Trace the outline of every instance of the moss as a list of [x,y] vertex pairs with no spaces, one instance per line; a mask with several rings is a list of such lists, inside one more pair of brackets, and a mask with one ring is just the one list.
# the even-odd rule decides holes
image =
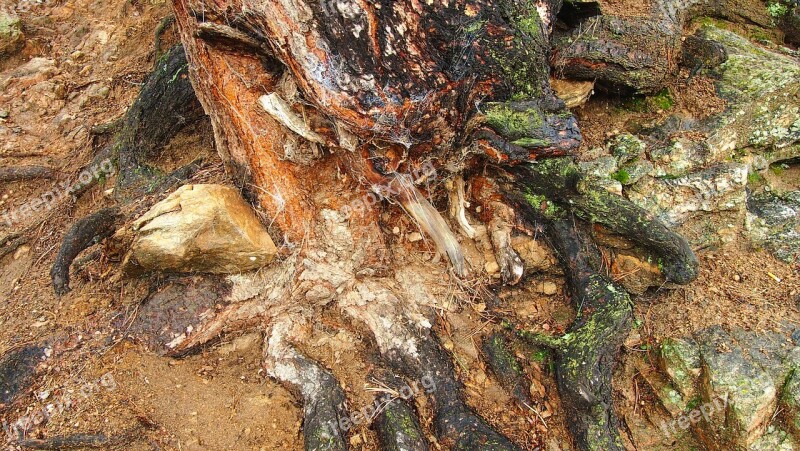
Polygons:
[[671,94],[668,88],[664,88],[664,89],[654,96],[649,99],[652,103],[657,108],[665,111],[671,109],[674,105],[674,99]]
[[757,172],[753,171],[748,174],[748,184],[752,185],[756,185],[760,184],[764,182],[764,178]]
[[525,148],[539,148],[548,146],[548,141],[542,139],[530,138],[522,138],[512,142],[512,144]]
[[501,135],[513,139],[523,139],[533,133],[531,131],[540,129],[543,126],[544,122],[541,112],[536,109],[530,109],[522,111],[518,111],[505,104],[496,103],[490,105],[486,113],[486,123]]
[[618,181],[624,185],[628,183],[630,180],[630,174],[625,169],[621,169],[611,175],[611,178]]

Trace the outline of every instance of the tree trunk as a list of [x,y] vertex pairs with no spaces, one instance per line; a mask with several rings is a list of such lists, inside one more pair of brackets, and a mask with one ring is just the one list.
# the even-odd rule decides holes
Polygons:
[[[521,261],[509,243],[517,208],[523,212],[522,220],[537,221],[530,202],[518,202],[535,191],[557,202],[574,203],[578,214],[592,222],[604,222],[597,216],[622,214],[608,226],[626,234],[642,234],[643,244],[664,256],[667,277],[683,284],[696,276],[696,261],[684,242],[627,202],[575,188],[572,172],[546,186],[530,182],[539,158],[569,155],[581,142],[576,120],[549,86],[550,34],[562,4],[560,0],[538,2],[465,0],[451,2],[270,0],[255,3],[246,1],[174,0],[175,14],[196,94],[213,125],[217,147],[230,176],[268,217],[272,233],[283,243],[283,260],[265,272],[259,297],[226,307],[196,327],[192,335],[176,345],[174,353],[182,353],[227,330],[259,320],[269,332],[264,351],[264,369],[300,396],[304,407],[307,449],[341,449],[347,445],[346,432],[337,426],[346,415],[344,396],[330,371],[299,352],[295,345],[307,336],[307,323],[332,304],[373,334],[386,368],[407,379],[432,381],[431,397],[437,436],[455,449],[518,449],[465,404],[452,362],[432,331],[438,299],[446,290],[446,271],[455,281],[484,267],[465,258],[460,242],[475,237],[464,214],[466,178],[490,175],[482,193],[490,239],[507,283],[517,283],[522,275]],[[588,297],[590,308],[575,327],[575,335],[592,339],[584,344],[565,339],[559,384],[569,411],[581,417],[572,429],[583,449],[619,445],[615,415],[597,411],[610,408],[610,365],[628,325],[628,297],[614,292],[610,283],[599,288],[588,264],[571,264],[563,254],[577,297]],[[386,238],[380,212],[406,213],[449,261],[449,270],[435,263],[406,266],[398,263],[413,250]],[[387,450],[411,439],[416,449],[425,449],[415,424],[406,421],[413,411],[407,406],[395,405],[376,424]],[[575,251],[579,237],[565,230],[563,218],[552,227],[551,240],[560,253]],[[451,222],[433,206],[443,193],[443,178],[454,179],[449,193]],[[590,361],[588,373],[568,372],[569,363],[584,356]],[[584,383],[591,385],[592,400],[583,400]],[[464,236],[457,236],[450,224],[459,225]]]

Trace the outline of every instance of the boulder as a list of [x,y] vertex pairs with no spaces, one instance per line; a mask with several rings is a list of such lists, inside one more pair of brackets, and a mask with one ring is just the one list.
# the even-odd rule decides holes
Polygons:
[[0,58],[12,54],[21,48],[24,42],[24,36],[22,32],[21,22],[18,16],[13,12],[0,8]]
[[218,185],[187,185],[180,188],[133,223],[134,241],[124,263],[127,274],[137,274],[143,271],[159,271],[175,273],[204,273],[231,274],[249,271],[265,266],[275,257],[277,250],[273,242],[251,207],[242,197],[239,191],[233,187]]
[[699,172],[672,179],[660,179],[646,177],[628,189],[627,194],[632,202],[649,211],[669,225],[673,226],[681,224],[692,217],[695,212],[743,211],[746,203],[746,188],[749,170],[747,165],[734,163],[724,163]]
[[717,325],[697,334],[696,338],[699,344],[702,369],[701,395],[703,402],[707,403],[715,399],[727,399],[725,415],[714,416],[711,427],[706,429],[704,440],[709,449],[748,449],[765,433],[777,405],[777,386],[771,375],[749,357],[748,352],[736,343],[734,339]]
[[788,263],[794,263],[800,255],[800,190],[781,194],[765,191],[750,196],[747,200],[747,214],[745,227],[749,236],[754,243],[767,249],[778,258]]
[[696,342],[690,338],[670,338],[662,341],[659,363],[662,369],[670,379],[672,383],[684,398],[688,400],[695,397],[697,393],[696,384],[701,374],[701,365],[700,361],[699,348]]

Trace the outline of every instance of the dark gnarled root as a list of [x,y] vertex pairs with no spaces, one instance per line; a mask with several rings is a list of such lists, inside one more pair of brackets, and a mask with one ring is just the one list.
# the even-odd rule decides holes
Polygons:
[[303,430],[306,451],[342,451],[347,449],[346,427],[349,423],[345,406],[346,398],[343,390],[333,375],[318,363],[301,354],[288,343],[291,327],[286,322],[274,325],[265,345],[264,366],[268,373],[302,398],[304,419]]
[[398,398],[387,403],[376,418],[374,426],[378,434],[381,451],[428,451],[429,447],[425,439],[415,411],[406,401]]
[[71,263],[80,252],[110,236],[116,231],[118,221],[120,217],[120,210],[115,207],[101,210],[79,220],[69,229],[64,238],[60,249],[50,271],[53,287],[57,295],[63,295],[69,291],[69,271]]
[[18,167],[0,167],[0,183],[5,182],[9,182],[22,180],[41,179],[53,179],[57,173],[51,168],[40,166],[20,166]]
[[12,351],[5,355],[0,360],[0,414],[10,405],[29,389],[33,383],[36,370],[44,355],[44,348],[37,345],[31,345]]
[[583,175],[570,158],[559,158],[545,161],[539,164],[521,165],[511,169],[511,179],[504,182],[502,187],[505,195],[518,205],[527,205],[528,209],[540,210],[534,213],[551,217],[561,211],[570,210],[587,221],[603,225],[624,236],[658,257],[662,273],[668,281],[683,284],[693,281],[698,276],[698,261],[687,241],[642,209],[620,196],[612,194]]
[[527,334],[536,343],[552,346],[556,354],[556,372],[559,391],[567,418],[571,418],[570,429],[580,449],[604,451],[624,449],[618,431],[618,420],[614,412],[612,402],[612,375],[617,353],[630,330],[632,304],[629,296],[621,286],[597,272],[592,261],[600,261],[598,251],[575,229],[571,220],[566,218],[545,222],[545,230],[548,240],[556,251],[562,264],[566,268],[573,299],[579,312],[579,317],[566,334],[558,339],[539,340]]
[[524,408],[530,408],[533,403],[530,395],[529,384],[519,363],[516,358],[509,349],[507,341],[502,333],[494,333],[485,339],[481,348],[485,361],[504,389],[510,393]]
[[501,182],[503,192],[518,208],[524,220],[544,226],[545,234],[566,272],[574,303],[578,311],[578,318],[565,335],[559,338],[520,332],[523,337],[537,344],[552,347],[556,356],[556,376],[564,410],[570,420],[570,429],[580,449],[595,450],[624,450],[618,431],[618,421],[612,406],[612,373],[617,353],[630,329],[632,301],[624,289],[600,271],[601,256],[587,236],[575,227],[580,227],[570,212],[590,222],[601,224],[623,235],[659,257],[664,276],[671,282],[687,283],[697,278],[698,262],[687,242],[651,216],[622,197],[611,194],[584,176],[570,159],[563,158],[512,168],[510,177]]
[[433,404],[437,436],[442,440],[452,443],[452,450],[518,450],[519,448],[495,430],[471,408],[464,401],[461,394],[463,388],[456,378],[451,360],[435,338],[425,331],[418,334],[416,355],[401,354],[397,352],[390,352],[389,359],[401,372],[416,380],[428,381],[429,391]]
[[106,449],[127,444],[136,440],[135,430],[124,434],[110,436],[105,434],[78,434],[67,436],[59,436],[46,439],[28,439],[15,441],[15,444],[25,449],[48,450],[81,449]]
[[158,170],[146,164],[147,160],[154,159],[166,144],[183,128],[205,117],[205,115],[187,75],[188,63],[182,46],[178,45],[169,50],[158,62],[154,71],[148,76],[136,100],[124,117],[121,129],[116,136],[110,152],[117,159],[120,172],[118,177],[116,195],[123,196],[121,200],[134,199],[145,193],[152,191],[153,186],[158,186],[163,176]]

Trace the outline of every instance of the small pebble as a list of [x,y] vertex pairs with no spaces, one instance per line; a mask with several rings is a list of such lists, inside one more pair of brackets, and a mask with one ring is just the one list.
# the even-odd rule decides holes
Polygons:
[[740,282],[741,280],[741,276],[737,274],[735,275],[734,275],[733,279],[735,280],[733,281]]
[[418,232],[413,232],[407,236],[408,241],[412,243],[420,241],[423,239],[421,234]]

